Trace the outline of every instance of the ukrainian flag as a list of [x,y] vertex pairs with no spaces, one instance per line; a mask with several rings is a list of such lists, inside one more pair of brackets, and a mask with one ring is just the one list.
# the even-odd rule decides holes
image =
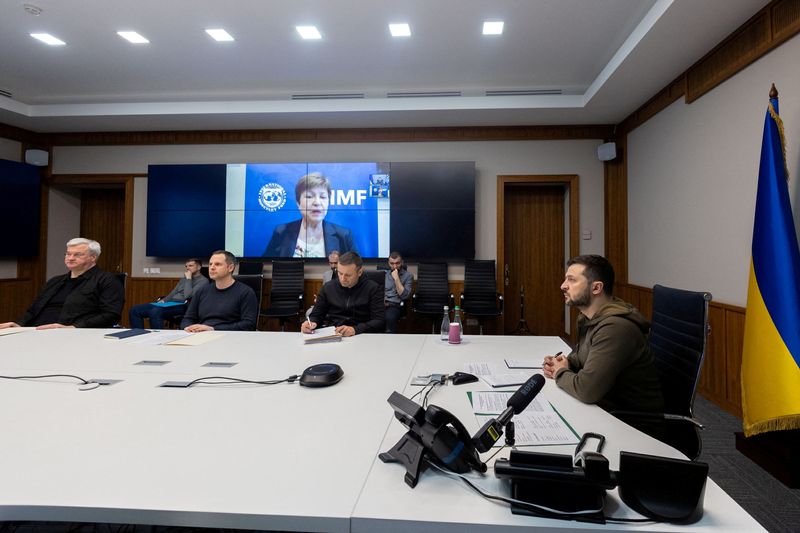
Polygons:
[[778,114],[777,92],[773,85],[764,127],[756,201],[742,363],[742,401],[744,433],[749,436],[765,432],[800,428],[800,253],[792,215],[787,182],[788,174],[785,164],[783,126]]

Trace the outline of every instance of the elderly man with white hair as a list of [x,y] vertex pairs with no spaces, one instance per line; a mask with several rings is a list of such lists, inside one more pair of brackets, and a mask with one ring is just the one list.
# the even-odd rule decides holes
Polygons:
[[48,329],[70,327],[93,328],[107,328],[119,323],[124,302],[124,289],[122,283],[112,274],[101,270],[96,264],[101,251],[100,245],[97,241],[81,238],[75,238],[67,242],[64,262],[69,271],[65,274],[53,277],[47,282],[37,298],[17,322],[8,322],[0,324],[0,329],[9,327],[34,326],[40,329]]

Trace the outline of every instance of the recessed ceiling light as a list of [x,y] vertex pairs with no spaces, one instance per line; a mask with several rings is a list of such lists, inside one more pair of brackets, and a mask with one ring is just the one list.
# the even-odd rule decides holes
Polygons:
[[396,24],[389,24],[389,28],[390,32],[393,37],[407,37],[411,35],[411,31],[409,25],[405,23],[400,23]]
[[66,44],[65,42],[47,33],[30,33],[30,36],[36,39],[49,45],[56,46],[61,46]]
[[219,42],[223,42],[234,41],[234,38],[226,30],[222,29],[205,29],[206,33]]
[[483,25],[483,29],[482,33],[485,35],[500,35],[503,33],[504,21],[485,21]]
[[123,38],[134,44],[146,44],[151,42],[144,37],[136,32],[132,31],[118,31],[117,34]]
[[322,36],[316,26],[296,26],[296,30],[300,35],[304,39],[321,39]]

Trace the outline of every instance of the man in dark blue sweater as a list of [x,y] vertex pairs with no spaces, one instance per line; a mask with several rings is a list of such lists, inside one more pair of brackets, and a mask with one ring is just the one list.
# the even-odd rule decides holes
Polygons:
[[228,251],[220,250],[213,253],[209,262],[209,276],[213,282],[199,289],[192,298],[180,326],[187,332],[197,332],[213,330],[255,330],[258,316],[258,302],[255,292],[248,286],[235,280],[232,275],[236,265],[236,257]]
[[336,327],[336,333],[346,337],[362,333],[376,333],[383,332],[385,327],[384,289],[372,281],[363,277],[363,260],[356,252],[347,252],[339,257],[337,276],[323,286],[308,320],[302,324],[301,329],[304,333],[310,333],[325,320]]

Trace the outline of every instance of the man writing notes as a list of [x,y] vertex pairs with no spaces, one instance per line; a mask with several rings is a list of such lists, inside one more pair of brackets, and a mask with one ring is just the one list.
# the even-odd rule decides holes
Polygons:
[[187,307],[186,303],[200,287],[208,284],[208,279],[201,274],[202,263],[200,259],[193,258],[186,261],[185,266],[184,276],[170,293],[155,302],[136,305],[130,308],[129,313],[130,327],[144,329],[144,319],[148,317],[150,327],[156,329],[163,329],[165,320],[184,314]]
[[413,279],[413,275],[409,273],[404,264],[402,256],[395,250],[389,255],[388,262],[390,269],[386,274],[384,292],[384,300],[386,320],[386,333],[396,333],[402,310],[401,304],[407,301],[411,294]]
[[582,255],[570,260],[561,288],[567,305],[576,307],[581,313],[577,320],[578,338],[577,347],[567,356],[545,356],[543,372],[546,377],[554,379],[557,385],[582,402],[595,403],[607,410],[625,410],[658,412],[663,411],[663,399],[659,381],[647,343],[646,335],[649,330],[649,323],[633,306],[613,296],[614,270],[606,258],[595,255]]
[[83,238],[74,238],[67,242],[64,262],[69,272],[52,278],[47,282],[39,295],[30,307],[17,322],[8,322],[0,324],[0,328],[27,326],[35,326],[40,329],[66,328],[110,328],[119,322],[124,302],[124,287],[114,274],[102,271],[96,264],[101,252],[101,245],[96,241]]
[[213,281],[197,290],[190,302],[181,324],[182,328],[188,332],[198,332],[214,330],[255,330],[258,316],[258,300],[254,291],[248,286],[233,279],[233,272],[236,266],[236,257],[228,251],[220,250],[214,252],[209,261],[209,277]]
[[324,284],[307,321],[303,322],[300,330],[304,333],[310,333],[326,320],[336,327],[336,333],[346,337],[364,333],[374,333],[383,332],[385,324],[384,305],[384,290],[374,282],[363,277],[363,260],[356,252],[346,252],[339,257],[337,276],[330,282]]

